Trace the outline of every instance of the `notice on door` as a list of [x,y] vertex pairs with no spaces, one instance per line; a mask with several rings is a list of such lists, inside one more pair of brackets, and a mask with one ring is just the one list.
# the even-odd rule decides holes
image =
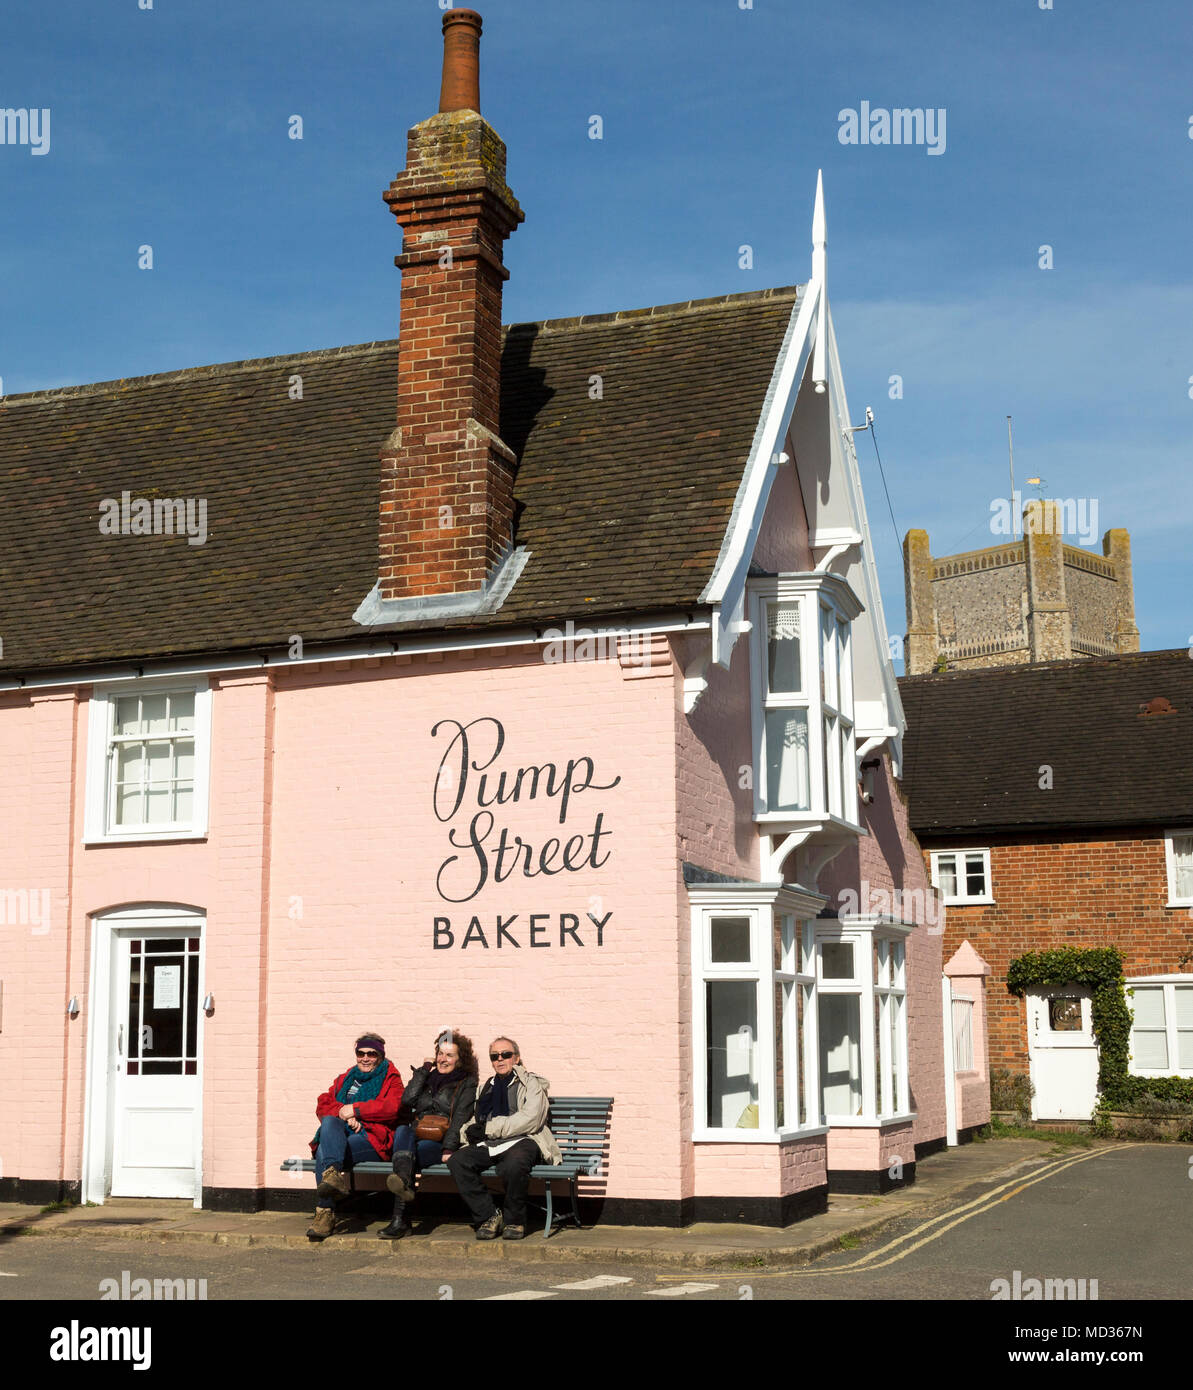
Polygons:
[[159,965],[154,967],[153,994],[153,1006],[154,1010],[175,1009],[180,1007],[181,965]]

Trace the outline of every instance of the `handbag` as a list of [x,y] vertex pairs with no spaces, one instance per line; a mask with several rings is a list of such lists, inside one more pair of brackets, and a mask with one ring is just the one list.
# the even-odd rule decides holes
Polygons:
[[419,1118],[414,1131],[416,1139],[442,1143],[450,1127],[458,1094],[463,1083],[461,1080],[454,1089],[448,1117],[432,1114],[428,1114]]

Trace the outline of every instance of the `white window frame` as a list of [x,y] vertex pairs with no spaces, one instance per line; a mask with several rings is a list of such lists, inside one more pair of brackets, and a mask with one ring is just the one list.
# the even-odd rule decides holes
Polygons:
[[1166,830],[1164,838],[1168,894],[1167,907],[1186,907],[1193,906],[1193,893],[1182,896],[1178,895],[1177,887],[1175,838],[1193,837],[1193,828]]
[[[931,876],[933,886],[940,891],[943,902],[947,905],[992,905],[996,902],[992,892],[992,884],[990,852],[988,848],[970,847],[966,848],[931,850]],[[939,861],[944,856],[965,856],[978,854],[982,855],[985,891],[981,894],[969,895],[967,889],[967,875],[963,872],[955,872],[955,880],[958,886],[958,894],[947,896],[940,884]]]
[[[693,1142],[774,1143],[826,1133],[819,1107],[819,1086],[816,981],[812,968],[815,948],[812,921],[827,900],[822,895],[780,884],[696,883],[688,885],[692,932]],[[756,1042],[759,1120],[758,1128],[718,1127],[707,1124],[709,1096],[706,984],[719,981],[754,984],[758,1034]],[[725,917],[750,918],[750,962],[711,962],[711,920]],[[783,1060],[785,1124],[777,1126],[775,1009],[776,993],[786,985],[794,986],[784,1006]],[[797,991],[806,990],[802,1044],[802,1067],[794,1067]],[[790,951],[775,964],[775,936],[786,917],[792,924]],[[811,1097],[806,1125],[798,1123],[802,1097]]]
[[1128,994],[1128,1007],[1132,1007],[1132,990],[1142,987],[1161,988],[1164,1006],[1166,1043],[1169,1066],[1148,1068],[1137,1065],[1134,1053],[1135,1022],[1133,1017],[1131,1032],[1131,1052],[1128,1068],[1130,1074],[1145,1077],[1193,1077],[1193,1066],[1180,1067],[1176,1064],[1179,1058],[1178,1030],[1175,1006],[1175,991],[1178,987],[1193,990],[1193,974],[1137,977],[1124,981]]
[[[207,677],[180,677],[130,681],[94,686],[89,703],[84,830],[84,843],[90,845],[203,839],[208,833],[211,752],[212,690]],[[164,693],[194,693],[194,782],[190,822],[130,827],[115,827],[110,824],[113,796],[111,770],[112,729],[117,700],[122,696]]]
[[[851,625],[863,608],[844,579],[836,574],[815,572],[749,580],[748,598],[751,629],[751,715],[754,758],[754,820],[774,831],[784,826],[839,825],[860,833],[856,754],[856,710]],[[768,804],[766,734],[766,713],[786,709],[805,711],[808,736],[808,808],[771,810]],[[769,692],[769,607],[776,605],[798,605],[800,629],[801,687],[799,694]],[[829,769],[830,742],[837,750]]]
[[[882,1127],[916,1118],[911,1108],[908,1063],[908,964],[906,943],[914,927],[881,914],[818,920],[815,931],[818,996],[851,995],[859,997],[859,1042],[862,1107],[860,1115],[824,1114],[825,1123],[831,1127]],[[848,980],[825,979],[823,972],[823,949],[826,944],[853,942],[854,976]],[[885,965],[875,969],[875,942],[886,942]],[[876,1000],[879,1005],[879,1045],[876,1053],[874,1024]],[[891,947],[902,946],[898,970]],[[891,1027],[891,1011],[896,1010],[897,1028]],[[890,1053],[892,1032],[894,1036],[894,1058]],[[896,1080],[892,1087],[892,1069]]]

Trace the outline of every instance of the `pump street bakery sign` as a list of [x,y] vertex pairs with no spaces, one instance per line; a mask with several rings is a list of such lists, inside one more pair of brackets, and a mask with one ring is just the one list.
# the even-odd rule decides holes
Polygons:
[[[607,782],[598,780],[594,760],[586,755],[521,768],[501,765],[506,732],[498,719],[483,716],[466,724],[448,718],[433,726],[431,738],[447,740],[435,779],[432,802],[437,820],[448,826],[447,839],[453,851],[439,865],[435,879],[438,896],[451,905],[469,903],[490,883],[550,878],[602,867],[610,857],[604,811],[595,808],[590,793],[610,790],[620,783],[619,775]],[[566,912],[516,914],[482,923],[479,917],[436,916],[433,925],[433,948],[507,948],[602,945],[612,913]],[[557,814],[560,834],[528,838],[517,831],[518,810],[533,802],[550,803]]]

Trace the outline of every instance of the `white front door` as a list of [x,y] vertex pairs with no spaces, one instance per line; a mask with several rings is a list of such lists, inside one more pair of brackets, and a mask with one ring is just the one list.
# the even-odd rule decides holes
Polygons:
[[201,935],[199,925],[145,925],[123,928],[113,933],[112,987],[109,1032],[110,1092],[109,1147],[110,1192],[111,1196],[193,1198],[197,1196],[201,1083],[199,1060],[200,954]]
[[1030,1072],[1035,1091],[1032,1101],[1032,1119],[1085,1119],[1091,1117],[1097,1094],[1098,1054],[1092,1033],[1091,990],[1080,985],[1028,992],[1027,999]]

